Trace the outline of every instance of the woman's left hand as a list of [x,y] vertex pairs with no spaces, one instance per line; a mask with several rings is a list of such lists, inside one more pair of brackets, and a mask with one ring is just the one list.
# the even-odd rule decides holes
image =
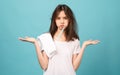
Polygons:
[[97,44],[101,41],[98,40],[88,40],[84,42],[84,44],[85,46]]

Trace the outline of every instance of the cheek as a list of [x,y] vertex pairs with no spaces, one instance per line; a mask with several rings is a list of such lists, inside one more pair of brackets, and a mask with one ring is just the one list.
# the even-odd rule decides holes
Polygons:
[[67,25],[68,27],[69,21],[64,22],[66,23],[66,27]]
[[55,23],[58,27],[59,22],[57,19],[55,22]]

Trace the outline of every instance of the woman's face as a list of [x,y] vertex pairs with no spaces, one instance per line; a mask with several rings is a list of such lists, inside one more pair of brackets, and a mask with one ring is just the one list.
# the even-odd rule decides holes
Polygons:
[[64,11],[61,11],[58,15],[55,21],[57,26],[59,30],[62,30],[64,28],[65,29],[68,25],[69,21],[67,17],[68,16],[66,16]]

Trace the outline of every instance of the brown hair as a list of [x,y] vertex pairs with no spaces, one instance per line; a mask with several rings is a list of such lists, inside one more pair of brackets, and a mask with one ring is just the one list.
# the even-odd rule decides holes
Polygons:
[[66,41],[71,41],[75,39],[79,39],[79,37],[77,33],[77,25],[76,20],[72,11],[67,5],[64,4],[58,5],[55,9],[52,15],[50,28],[49,31],[53,38],[56,31],[57,31],[57,27],[55,21],[58,15],[61,11],[64,11],[66,16],[68,17],[69,21],[69,23],[66,29],[65,28],[65,33]]

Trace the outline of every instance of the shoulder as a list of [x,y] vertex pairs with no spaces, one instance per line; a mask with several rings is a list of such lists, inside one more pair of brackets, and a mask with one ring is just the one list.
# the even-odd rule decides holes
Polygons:
[[37,38],[50,36],[52,35],[48,32],[46,32],[38,36],[37,37]]
[[73,42],[75,43],[79,43],[81,41],[78,39],[74,39]]
[[78,39],[73,39],[73,40],[68,43],[70,43],[74,46],[75,45],[80,44],[80,40]]

